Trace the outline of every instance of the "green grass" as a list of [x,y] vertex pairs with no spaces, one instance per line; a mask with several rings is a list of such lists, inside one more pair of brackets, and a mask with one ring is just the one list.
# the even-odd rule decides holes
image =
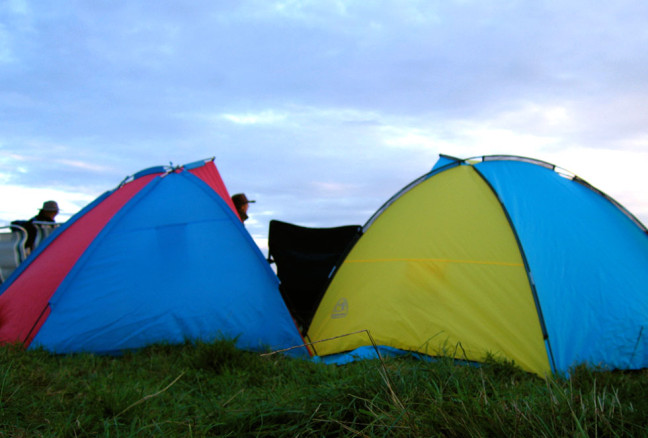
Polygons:
[[118,358],[86,354],[66,356],[51,355],[43,351],[26,351],[10,346],[0,347],[0,437],[101,437],[308,436],[430,437],[439,436],[462,437],[648,437],[648,371],[628,372],[601,372],[582,367],[572,370],[570,377],[545,380],[519,370],[513,364],[490,361],[479,367],[457,364],[449,360],[426,362],[407,357],[359,362],[342,366],[327,365],[275,355],[265,356],[238,350],[229,341],[210,344],[169,346],[157,345]]

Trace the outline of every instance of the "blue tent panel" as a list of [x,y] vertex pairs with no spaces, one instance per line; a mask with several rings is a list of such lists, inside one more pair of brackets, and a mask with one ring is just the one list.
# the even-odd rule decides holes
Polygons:
[[519,161],[486,161],[475,166],[492,186],[509,214],[528,262],[532,279],[535,283],[541,308],[548,332],[548,339],[557,369],[564,371],[576,363],[603,364],[607,367],[625,369],[642,368],[648,363],[648,239],[644,232],[618,208],[606,198],[590,188],[544,167]]
[[[67,276],[50,301],[51,313],[29,348],[46,346],[48,350],[63,353],[87,351],[111,353],[157,342],[179,343],[188,340],[210,340],[223,337],[236,338],[239,348],[259,350],[269,347],[278,349],[301,345],[302,341],[278,291],[278,280],[240,221],[222,199],[200,179],[187,172],[179,172],[155,179],[132,199],[105,227]],[[294,355],[305,355],[305,349],[291,350]]]

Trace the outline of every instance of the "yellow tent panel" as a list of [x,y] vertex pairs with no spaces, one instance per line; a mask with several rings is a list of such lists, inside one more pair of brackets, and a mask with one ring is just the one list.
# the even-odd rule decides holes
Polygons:
[[[488,354],[512,360],[524,369],[542,375],[551,373],[540,324],[528,278],[516,239],[498,200],[472,166],[460,166],[434,175],[404,193],[377,217],[340,266],[320,304],[307,334],[312,342],[367,329],[377,344],[432,355],[447,355],[460,359],[480,361]],[[349,351],[362,346],[371,345],[368,336],[359,334],[329,340],[316,345],[317,355],[327,355]]]

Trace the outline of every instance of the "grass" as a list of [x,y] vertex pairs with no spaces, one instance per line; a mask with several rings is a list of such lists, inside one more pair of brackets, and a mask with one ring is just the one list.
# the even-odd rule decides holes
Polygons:
[[626,372],[603,372],[582,367],[572,370],[570,377],[545,380],[519,370],[512,364],[490,360],[479,367],[460,365],[444,358],[430,363],[406,357],[358,362],[342,366],[335,366],[289,358],[279,355],[265,356],[236,349],[231,342],[222,341],[208,344],[171,346],[157,345],[119,357],[110,357],[87,354],[60,356],[8,346],[0,347],[0,437],[171,437],[241,436],[332,437],[346,436],[377,437],[533,437],[648,437],[648,371]]

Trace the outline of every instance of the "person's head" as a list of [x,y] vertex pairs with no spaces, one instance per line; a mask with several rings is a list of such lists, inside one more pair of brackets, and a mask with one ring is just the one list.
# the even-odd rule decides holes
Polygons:
[[254,203],[254,200],[248,200],[244,193],[239,193],[232,196],[232,200],[235,206],[239,216],[242,221],[245,221],[248,217],[247,212],[249,207],[249,203]]
[[44,202],[42,207],[40,210],[40,215],[45,216],[49,218],[53,221],[56,216],[59,212],[59,209],[58,205],[56,201],[47,201],[45,202]]

